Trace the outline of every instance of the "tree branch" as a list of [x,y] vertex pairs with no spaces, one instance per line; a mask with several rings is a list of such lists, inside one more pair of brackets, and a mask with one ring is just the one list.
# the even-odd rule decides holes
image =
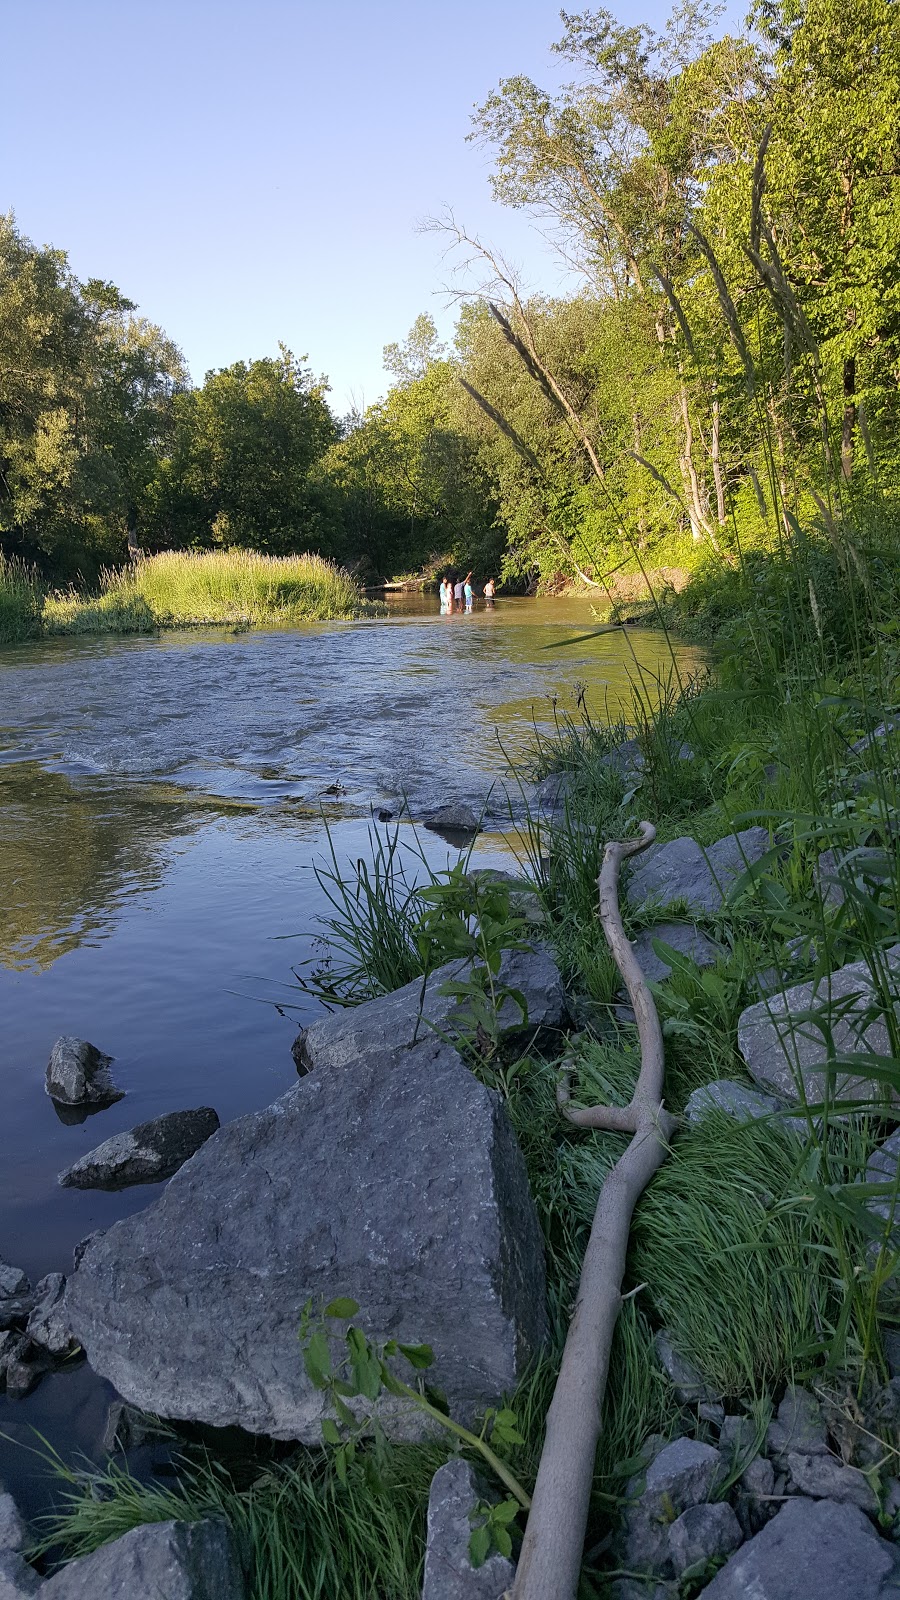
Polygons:
[[649,822],[642,822],[640,839],[607,843],[598,883],[601,924],[635,1011],[641,1049],[641,1068],[628,1108],[596,1107],[587,1111],[587,1122],[563,1100],[564,1113],[576,1124],[634,1133],[630,1143],[603,1182],[584,1259],[577,1299],[547,1420],[544,1446],[512,1594],[513,1600],[574,1600],[579,1580],[595,1458],[614,1329],[622,1301],[621,1291],[632,1213],[641,1193],[666,1156],[676,1121],[663,1108],[664,1053],[661,1027],[652,994],[624,929],[618,903],[618,880],[622,860],[652,844],[657,832]]

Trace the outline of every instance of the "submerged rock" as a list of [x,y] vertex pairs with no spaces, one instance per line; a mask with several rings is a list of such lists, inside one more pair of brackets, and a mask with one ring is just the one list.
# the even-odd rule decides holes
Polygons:
[[[179,1171],[153,1205],[89,1239],[67,1289],[67,1313],[94,1369],[112,1382],[123,1399],[152,1414],[317,1443],[328,1402],[306,1377],[297,1337],[304,1304],[348,1296],[360,1303],[358,1323],[369,1337],[434,1346],[433,1382],[446,1393],[454,1415],[464,1421],[511,1389],[547,1333],[542,1242],[522,1157],[501,1099],[476,1080],[453,1049],[432,1037],[415,1051],[372,1049],[333,1072],[315,1071],[272,1106],[228,1124]],[[387,1398],[379,1403],[387,1430],[399,1438],[424,1432],[422,1416]]]
[[70,1036],[62,1036],[54,1043],[46,1073],[46,1092],[54,1101],[66,1106],[101,1105],[112,1104],[122,1098],[124,1093],[116,1087],[109,1070],[113,1058],[105,1054],[87,1041]]
[[117,1190],[131,1185],[155,1182],[169,1178],[183,1165],[220,1126],[218,1115],[211,1107],[172,1112],[115,1135],[85,1155],[58,1176],[60,1185],[88,1189]]
[[[854,1055],[892,1056],[892,1048],[882,1006],[866,962],[853,962],[816,981],[799,984],[748,1007],[738,1021],[738,1043],[749,1072],[757,1083],[793,1102],[802,1097],[810,1103],[822,1102],[828,1090],[829,1034],[833,1043],[833,1059],[841,1060]],[[832,1098],[862,1098],[883,1102],[886,1092],[883,1082],[867,1078],[862,1069],[835,1072],[830,1090]],[[895,991],[900,996],[900,945],[886,953],[886,962],[893,975]]]
[[[292,1048],[298,1071],[338,1070],[375,1052],[406,1048],[438,1036],[451,1042],[471,1032],[466,1003],[439,992],[446,982],[466,981],[472,973],[471,962],[451,962],[436,970],[425,984],[418,978],[397,991],[320,1018],[299,1035]],[[569,1020],[568,1004],[560,972],[546,948],[538,943],[533,949],[505,951],[494,984],[522,994],[527,1007],[527,1021],[523,1021],[521,1006],[509,995],[501,1001],[498,1014],[499,1039],[506,1046],[554,1044]]]
[[747,868],[760,860],[770,847],[769,831],[760,827],[754,827],[724,837],[704,850],[692,837],[685,836],[668,843],[654,845],[638,858],[628,883],[627,902],[634,910],[650,903],[666,904],[676,901],[684,902],[692,913],[711,915],[721,909],[734,884]]
[[40,1600],[124,1600],[221,1600],[246,1600],[247,1593],[233,1533],[224,1521],[170,1522],[142,1524],[98,1550],[69,1563],[39,1587]]
[[497,1496],[489,1492],[469,1463],[458,1457],[443,1464],[432,1480],[428,1502],[427,1535],[422,1600],[500,1600],[516,1576],[514,1563],[493,1551],[479,1568],[473,1567],[469,1555],[469,1540],[473,1526],[470,1516],[479,1502],[496,1501]]

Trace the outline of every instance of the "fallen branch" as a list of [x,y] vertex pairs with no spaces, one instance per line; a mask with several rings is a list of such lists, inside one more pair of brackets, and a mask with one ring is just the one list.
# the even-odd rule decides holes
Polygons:
[[614,1328],[623,1301],[621,1291],[631,1221],[635,1205],[649,1180],[665,1159],[676,1120],[663,1109],[664,1052],[660,1022],[650,990],[624,929],[618,903],[618,880],[622,860],[652,844],[657,832],[649,822],[642,822],[640,839],[607,843],[599,879],[600,920],[609,946],[627,988],[636,1019],[641,1049],[641,1068],[629,1106],[571,1109],[566,1080],[557,1095],[564,1115],[577,1126],[632,1133],[632,1140],[603,1182],[582,1267],[578,1295],[547,1420],[544,1445],[512,1595],[513,1600],[574,1600],[579,1579],[593,1473]]

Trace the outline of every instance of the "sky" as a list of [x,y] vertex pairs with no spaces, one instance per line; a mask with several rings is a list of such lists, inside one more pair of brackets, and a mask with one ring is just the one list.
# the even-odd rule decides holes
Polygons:
[[[472,110],[503,77],[524,73],[552,89],[572,73],[549,49],[562,32],[557,7],[539,0],[353,0],[330,5],[301,0],[0,0],[5,71],[0,116],[0,210],[13,210],[20,229],[37,243],[65,248],[76,276],[110,279],[181,346],[195,383],[211,368],[275,353],[281,340],[330,381],[337,414],[374,402],[389,384],[380,359],[385,343],[403,339],[419,312],[429,311],[446,337],[457,314],[445,291],[453,278],[444,240],[420,225],[450,207],[460,222],[502,250],[530,286],[553,294],[571,286],[561,261],[531,221],[492,202],[489,152],[466,142]],[[661,26],[669,7],[657,0],[612,0],[620,20]]]

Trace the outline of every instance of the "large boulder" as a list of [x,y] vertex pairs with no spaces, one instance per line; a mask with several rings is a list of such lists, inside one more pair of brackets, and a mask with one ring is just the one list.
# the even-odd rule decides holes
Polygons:
[[900,1559],[896,1547],[880,1537],[866,1515],[855,1506],[826,1499],[791,1498],[765,1527],[738,1550],[702,1592],[703,1600],[807,1600],[896,1600],[900,1593]]
[[40,1280],[35,1289],[35,1305],[27,1320],[26,1330],[28,1338],[33,1345],[53,1356],[64,1356],[72,1350],[74,1342],[72,1337],[65,1305],[66,1280],[63,1274],[53,1273]]
[[[541,1238],[521,1154],[500,1097],[479,1083],[451,1047],[432,1037],[413,1050],[372,1047],[366,1059],[350,1057],[339,1072],[314,1071],[274,1105],[228,1124],[181,1169],[151,1207],[89,1238],[67,1289],[67,1315],[93,1366],[127,1401],[151,1413],[317,1443],[327,1401],[305,1376],[297,1338],[305,1302],[352,1296],[360,1305],[359,1324],[370,1337],[434,1345],[434,1379],[462,1421],[512,1388],[546,1334],[544,1263]],[[384,1424],[400,1438],[423,1432],[421,1415],[399,1414],[391,1401]]]
[[59,1185],[87,1189],[117,1190],[135,1184],[158,1182],[171,1177],[221,1125],[216,1113],[210,1106],[191,1110],[175,1111],[139,1125],[129,1131],[116,1134],[88,1153],[59,1175]]
[[106,1106],[122,1098],[124,1093],[116,1087],[109,1070],[113,1058],[102,1052],[89,1042],[70,1036],[62,1036],[54,1043],[46,1072],[46,1093],[56,1102],[64,1106]]
[[761,827],[753,827],[720,839],[704,850],[692,837],[686,836],[667,843],[654,845],[638,858],[629,880],[627,892],[628,904],[635,910],[649,903],[664,905],[677,901],[685,903],[691,913],[711,915],[720,910],[737,880],[746,869],[760,860],[771,846],[768,831]]
[[247,1592],[233,1534],[223,1521],[169,1521],[138,1526],[111,1543],[66,1565],[36,1590],[41,1600],[246,1600]]
[[[835,1061],[862,1055],[889,1057],[893,1054],[882,1004],[866,962],[853,962],[815,981],[799,984],[747,1007],[738,1021],[738,1044],[752,1078],[765,1089],[794,1102],[802,1096],[810,1104],[822,1101],[828,1091],[829,1034]],[[838,1071],[830,1088],[831,1098],[885,1099],[884,1083],[866,1077],[863,1069]],[[900,945],[886,953],[887,966],[892,975],[896,993],[900,996]]]
[[[424,985],[420,978],[391,993],[320,1018],[299,1035],[292,1049],[299,1071],[339,1070],[376,1052],[439,1037],[452,1042],[470,1032],[466,1003],[440,992],[445,983],[469,979],[472,963],[451,962],[434,971]],[[500,1003],[497,1019],[501,1041],[506,1047],[554,1042],[569,1020],[568,1003],[559,970],[546,948],[539,943],[532,949],[504,951],[495,983],[500,989],[515,990],[523,996],[527,1007],[527,1021],[523,1021],[521,1005],[508,994]]]

